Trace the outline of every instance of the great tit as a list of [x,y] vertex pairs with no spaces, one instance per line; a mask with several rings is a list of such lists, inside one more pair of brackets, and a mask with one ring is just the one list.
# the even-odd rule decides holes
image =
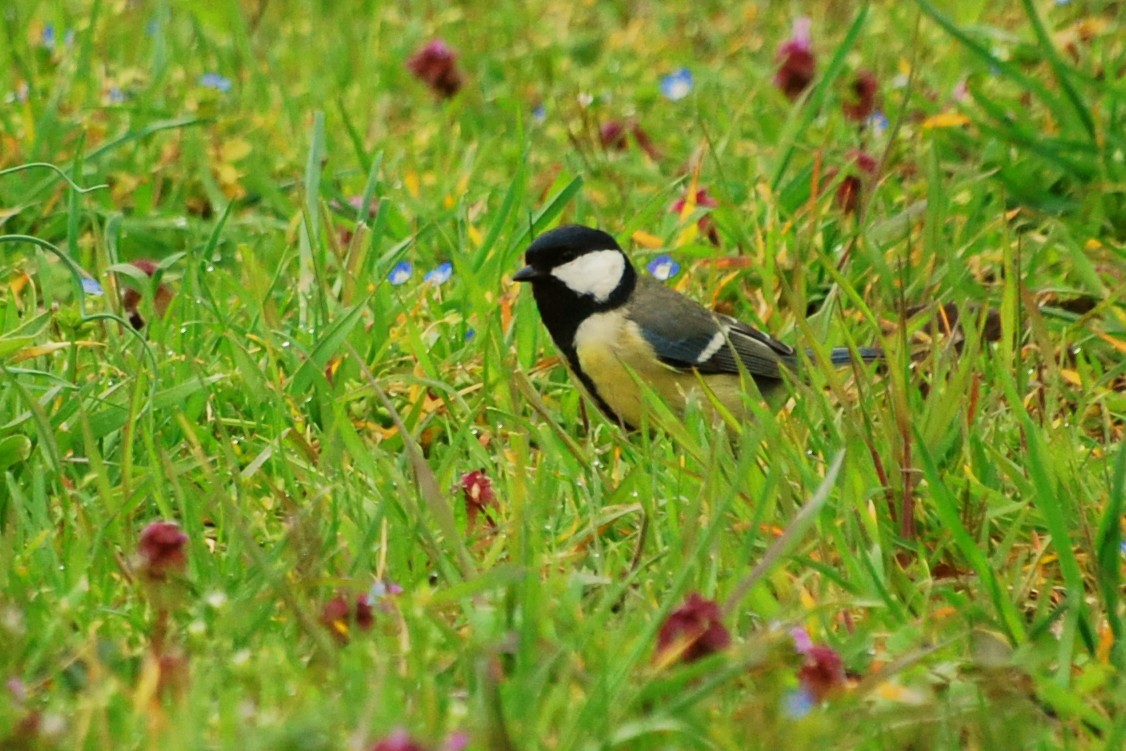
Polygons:
[[[605,232],[581,225],[568,225],[543,233],[525,250],[525,266],[513,276],[514,281],[530,283],[541,318],[569,368],[591,398],[610,419],[631,430],[641,425],[644,401],[639,382],[647,384],[675,411],[682,411],[692,393],[705,384],[721,405],[738,418],[748,417],[742,373],[750,374],[764,398],[782,389],[786,375],[799,367],[799,355],[793,348],[733,318],[709,310],[650,277],[639,275],[613,237]],[[838,366],[849,363],[853,356],[847,348],[831,350],[831,361]],[[856,352],[864,362],[881,358],[882,350],[864,348]]]

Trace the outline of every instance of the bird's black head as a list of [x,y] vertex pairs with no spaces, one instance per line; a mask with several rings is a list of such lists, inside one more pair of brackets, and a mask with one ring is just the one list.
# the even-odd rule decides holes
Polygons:
[[541,295],[549,295],[599,311],[616,307],[626,300],[636,281],[636,272],[612,236],[600,230],[579,225],[567,225],[550,231],[537,238],[527,249],[525,255],[526,266],[514,275],[514,280],[532,283],[542,313]]
[[544,233],[529,246],[525,254],[526,266],[514,275],[513,280],[531,283],[540,315],[555,343],[577,369],[573,338],[578,328],[590,315],[619,307],[627,301],[635,286],[637,278],[636,271],[612,236],[600,230],[579,225],[567,225]]

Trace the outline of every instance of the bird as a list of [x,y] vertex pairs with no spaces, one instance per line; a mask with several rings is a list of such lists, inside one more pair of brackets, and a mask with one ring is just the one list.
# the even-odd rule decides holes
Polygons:
[[[557,227],[535,238],[525,251],[525,266],[513,275],[513,281],[530,284],[540,317],[567,366],[589,397],[609,419],[630,431],[641,427],[646,400],[640,383],[646,384],[679,414],[704,384],[728,412],[741,420],[750,417],[744,377],[749,375],[766,401],[783,392],[786,379],[797,372],[801,363],[798,350],[732,317],[714,312],[649,276],[640,275],[611,234],[595,228],[574,224]],[[830,351],[830,362],[839,366],[851,363],[854,353],[843,346]],[[878,348],[860,348],[854,352],[863,361],[880,360],[884,353]]]

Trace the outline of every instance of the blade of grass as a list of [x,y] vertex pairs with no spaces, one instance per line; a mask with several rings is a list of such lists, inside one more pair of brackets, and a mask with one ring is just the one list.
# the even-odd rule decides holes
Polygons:
[[779,537],[769,547],[749,574],[736,585],[722,605],[721,612],[728,617],[738,608],[741,601],[755,584],[783,557],[788,553],[816,520],[820,512],[828,500],[844,463],[845,452],[842,448],[831,460],[822,482],[810,500],[805,504]]
[[1114,637],[1114,643],[1110,656],[1112,664],[1119,670],[1126,670],[1126,626],[1123,622],[1120,605],[1122,589],[1121,575],[1123,554],[1122,521],[1126,496],[1126,450],[1120,445],[1114,462],[1107,503],[1100,520],[1096,541],[1097,578],[1103,597],[1107,621]]
[[944,528],[953,539],[955,546],[966,560],[988,593],[1000,624],[1005,630],[1013,644],[1024,643],[1026,634],[1022,617],[1008,597],[986,555],[977,544],[974,538],[963,526],[959,505],[953,493],[949,489],[917,427],[915,433],[915,451],[921,462],[936,513]]

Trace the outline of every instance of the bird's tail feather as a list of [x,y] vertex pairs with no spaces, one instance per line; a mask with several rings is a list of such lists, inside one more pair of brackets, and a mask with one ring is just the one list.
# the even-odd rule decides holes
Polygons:
[[[853,361],[853,351],[846,347],[838,347],[830,351],[830,361],[835,365],[845,365]],[[883,350],[879,348],[859,347],[854,352],[862,362],[870,362],[883,359],[885,355]]]

